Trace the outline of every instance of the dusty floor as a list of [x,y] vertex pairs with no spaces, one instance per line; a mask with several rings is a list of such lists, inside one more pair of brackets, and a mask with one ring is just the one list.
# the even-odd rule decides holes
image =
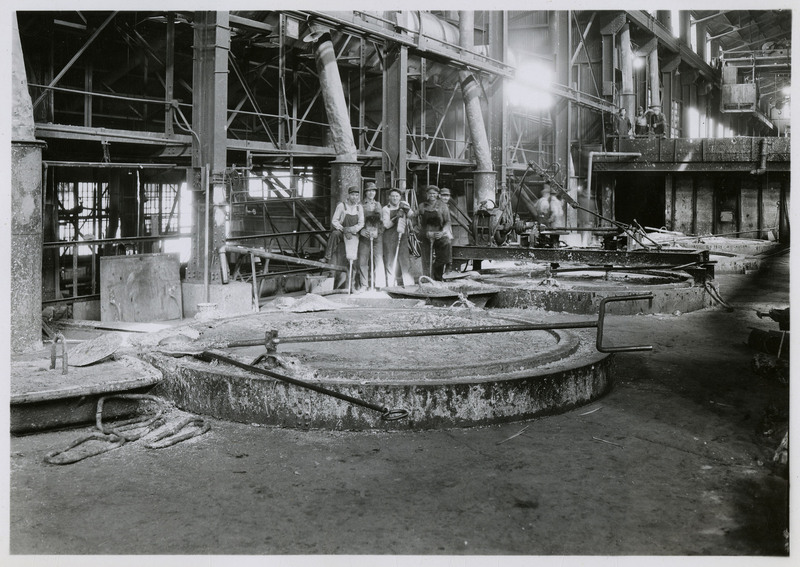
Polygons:
[[755,311],[789,305],[789,262],[786,254],[757,276],[720,276],[722,295],[737,308],[732,314],[720,308],[680,315],[611,317],[607,333],[628,344],[653,343],[653,352],[617,354],[614,390],[597,402],[557,416],[490,427],[395,433],[296,431],[213,421],[210,433],[166,449],[150,450],[135,443],[69,466],[44,464],[45,453],[67,445],[89,428],[10,438],[10,554],[37,554],[454,555],[622,555],[783,556],[788,515],[788,474],[771,460],[788,423],[788,386],[752,372],[753,352],[745,344],[750,326],[778,329],[774,321],[756,318]]

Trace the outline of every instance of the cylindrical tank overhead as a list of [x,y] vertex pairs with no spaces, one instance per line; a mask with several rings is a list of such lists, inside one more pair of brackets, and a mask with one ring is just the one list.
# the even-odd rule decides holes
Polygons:
[[11,183],[11,211],[10,336],[11,352],[22,352],[34,350],[41,347],[42,319],[42,255],[43,239],[42,216],[42,151],[43,143],[35,139],[35,126],[31,99],[29,94],[22,50],[16,17],[12,17],[13,22],[12,39],[12,113],[11,136],[12,140]]

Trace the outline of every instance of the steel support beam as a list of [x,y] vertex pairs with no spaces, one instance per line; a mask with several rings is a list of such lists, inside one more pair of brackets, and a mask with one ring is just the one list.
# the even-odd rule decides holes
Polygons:
[[385,55],[385,67],[383,77],[383,122],[384,126],[383,137],[383,168],[385,179],[391,179],[394,187],[404,191],[406,187],[407,155],[407,138],[406,134],[408,107],[407,101],[408,85],[408,47],[402,46],[390,46]]
[[[449,64],[509,78],[514,76],[514,68],[506,63],[500,62],[474,52],[465,52],[456,46],[418,34],[413,34],[411,30],[402,33],[385,26],[385,22],[370,22],[363,18],[361,12],[333,12],[309,11],[307,12],[298,12],[299,17],[305,19],[309,16],[322,22],[357,35],[383,40],[387,40],[394,45],[405,47],[417,55]],[[402,29],[395,24],[394,28]]]
[[697,263],[707,263],[709,259],[709,250],[672,250],[650,251],[643,250],[621,251],[590,249],[531,248],[517,247],[459,246],[452,246],[452,256],[454,260],[498,260],[558,263],[573,263],[591,265],[636,266],[649,265],[658,266],[671,265],[678,266]]
[[[68,71],[72,66],[89,47],[99,35],[116,16],[118,12],[115,11],[111,13],[103,23],[97,28],[86,42],[77,52],[72,58],[62,69],[54,79],[49,83],[48,88],[55,86]],[[33,104],[34,110],[49,92],[46,88]]]

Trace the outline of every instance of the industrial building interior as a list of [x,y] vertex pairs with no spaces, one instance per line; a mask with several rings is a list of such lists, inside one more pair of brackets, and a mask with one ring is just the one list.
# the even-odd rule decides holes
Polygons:
[[[790,558],[789,425],[792,9],[757,10],[147,11],[19,10],[12,15],[9,258],[10,455],[8,548],[11,562],[55,555],[155,555],[168,564],[178,555],[296,555],[413,556],[667,556]],[[369,206],[372,191],[386,218],[375,237],[360,233],[358,257],[334,238],[337,211],[355,194]],[[442,207],[450,220],[436,233],[421,229],[426,207]]]

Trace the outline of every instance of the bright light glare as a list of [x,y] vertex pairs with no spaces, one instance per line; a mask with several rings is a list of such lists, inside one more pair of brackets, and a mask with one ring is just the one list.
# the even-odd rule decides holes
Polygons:
[[700,136],[700,116],[698,110],[694,107],[689,107],[688,112],[688,136],[691,138],[696,138]]
[[633,61],[633,67],[636,69],[640,69],[644,67],[645,65],[645,59],[642,57],[635,57]]
[[791,94],[791,86],[789,85],[785,85],[781,90],[783,94],[788,96],[789,95]]
[[511,105],[524,107],[532,110],[548,108],[553,105],[554,98],[547,90],[552,82],[552,69],[539,62],[529,62],[518,65],[514,80],[508,83],[506,91],[508,100]]

